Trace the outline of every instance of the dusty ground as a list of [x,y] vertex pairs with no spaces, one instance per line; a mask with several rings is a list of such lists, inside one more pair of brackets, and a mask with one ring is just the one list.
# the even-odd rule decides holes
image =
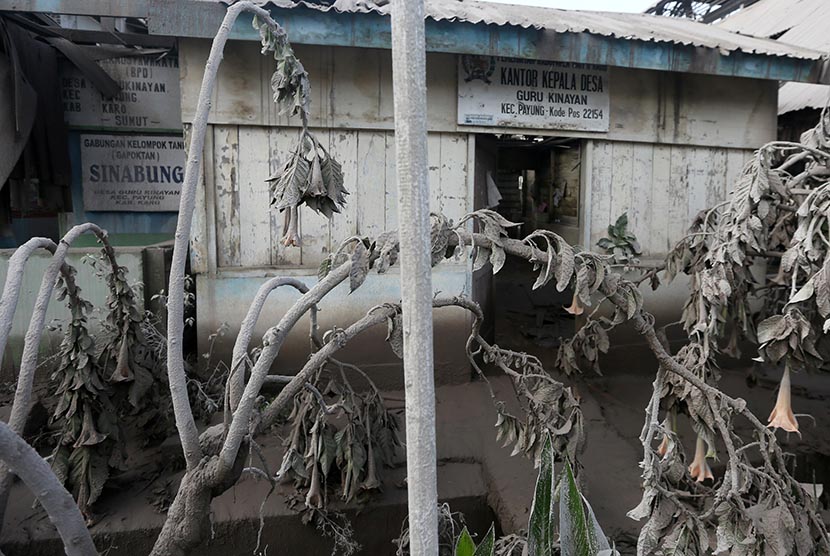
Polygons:
[[[509,449],[497,446],[494,435],[494,413],[487,391],[480,382],[442,388],[438,390],[439,493],[454,509],[466,512],[473,526],[481,532],[491,518],[486,506],[493,508],[504,531],[514,531],[525,527],[530,505],[535,474],[528,460],[509,457]],[[587,426],[588,443],[582,461],[585,467],[586,492],[607,534],[628,554],[635,539],[638,525],[624,515],[639,502],[639,461],[643,454],[637,438],[642,425],[643,410],[649,395],[650,377],[616,372],[607,364],[608,373],[605,377],[587,376],[577,382]],[[179,475],[167,471],[150,480],[137,473],[133,481],[125,477],[118,488],[108,490],[101,504],[102,520],[91,529],[111,555],[145,555],[164,518],[151,503],[164,499],[164,491],[171,492]],[[248,478],[214,502],[215,539],[199,551],[207,556],[252,553],[256,540],[257,512],[268,485]],[[352,516],[365,554],[394,554],[390,541],[398,530],[404,514],[403,467],[389,471],[383,495],[368,509]],[[52,527],[39,509],[33,509],[31,495],[20,485],[16,486],[2,544],[6,556],[62,553],[54,542],[44,542],[54,536]],[[263,541],[271,546],[301,546],[308,555],[328,554],[328,542],[320,538],[313,529],[301,525],[295,513],[286,506],[286,491],[272,495],[265,505],[266,525]],[[791,436],[786,447],[800,456],[798,471],[807,481],[815,471],[817,482],[829,482],[830,437],[822,426],[812,426],[810,420],[802,417],[803,438]],[[812,414],[819,424],[830,421],[830,408],[825,401],[830,394],[830,382],[822,377],[794,376],[795,411]],[[750,407],[764,417],[774,401],[776,377],[761,375],[758,387],[748,389],[743,371],[725,371],[722,385],[727,392],[745,397]],[[276,462],[281,449],[276,438],[264,440],[266,453]],[[499,397],[510,398],[511,389],[507,380],[500,378],[494,380]],[[155,461],[175,459],[168,451],[154,454]],[[692,439],[686,436],[687,453],[691,453]],[[400,399],[401,393],[389,392],[390,400]]]

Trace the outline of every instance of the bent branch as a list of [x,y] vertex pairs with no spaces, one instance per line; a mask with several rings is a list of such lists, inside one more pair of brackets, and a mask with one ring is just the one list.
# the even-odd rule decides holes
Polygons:
[[[284,285],[291,286],[303,294],[307,293],[309,288],[301,281],[295,278],[277,277],[269,280],[260,287],[243,320],[233,348],[231,368],[230,389],[229,393],[231,410],[236,410],[245,387],[246,379],[245,369],[242,368],[254,330],[266,300],[271,292]],[[314,304],[310,309],[312,343],[316,335],[317,325],[317,308]]]
[[[19,249],[24,249],[15,270],[16,278],[12,278],[11,266],[1,303],[9,303],[1,308],[9,311],[9,321],[3,321],[3,327],[10,327],[17,299],[25,261],[36,247],[42,247],[54,253],[44,274],[24,341],[24,349],[8,426],[18,435],[22,435],[28,418],[38,360],[38,354],[48,307],[51,300],[58,274],[62,273],[68,281],[74,282],[65,260],[69,247],[82,234],[91,232],[110,250],[106,232],[93,223],[85,223],[74,227],[67,232],[57,247],[50,240],[42,241],[31,240]],[[0,529],[6,508],[11,479],[7,469],[0,469]],[[5,333],[5,341],[8,337],[8,330],[2,329],[0,333]]]
[[0,459],[15,475],[19,476],[35,495],[56,527],[63,543],[67,556],[94,556],[98,554],[80,511],[71,495],[60,483],[45,460],[5,423],[0,422]]
[[51,239],[40,237],[31,239],[16,249],[14,253],[9,260],[7,275],[0,304],[0,362],[2,362],[5,349],[12,326],[20,293],[20,288],[24,275],[25,266],[33,252],[41,248],[45,249],[51,253],[55,253],[56,245]]
[[188,396],[182,341],[184,326],[184,274],[201,165],[211,101],[219,67],[230,31],[241,12],[252,12],[276,33],[284,33],[266,10],[249,1],[241,1],[230,6],[214,39],[206,65],[192,126],[184,179],[182,185],[178,218],[169,281],[167,352],[167,371],[176,423],[188,469],[194,469],[202,458],[202,451],[199,445],[199,437]]

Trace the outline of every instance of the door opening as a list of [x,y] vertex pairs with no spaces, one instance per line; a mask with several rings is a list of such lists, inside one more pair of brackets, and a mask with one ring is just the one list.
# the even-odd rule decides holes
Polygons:
[[[520,238],[535,230],[551,230],[575,246],[580,240],[580,209],[582,140],[573,138],[504,135],[493,137],[491,143],[496,154],[487,171],[487,188],[484,205],[496,211],[509,220],[523,224],[511,231],[511,237]],[[508,259],[503,269],[494,277],[493,297],[495,340],[502,345],[514,345],[539,357],[545,365],[552,368],[560,339],[572,337],[575,327],[574,317],[563,309],[571,303],[571,291],[557,292],[552,283],[538,290],[531,289],[537,275],[526,262]]]

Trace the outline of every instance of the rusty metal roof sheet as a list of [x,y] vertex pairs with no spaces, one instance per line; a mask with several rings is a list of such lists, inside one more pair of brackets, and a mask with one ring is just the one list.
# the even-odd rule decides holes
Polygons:
[[[808,48],[786,44],[773,40],[737,34],[724,28],[698,23],[687,19],[663,17],[644,14],[578,11],[509,4],[498,4],[476,0],[426,0],[427,17],[437,20],[443,20],[500,25],[511,25],[549,30],[560,33],[587,33],[616,38],[653,42],[662,42],[715,49],[726,55],[736,51],[766,55],[815,60],[822,57],[820,52]],[[302,6],[323,11],[390,14],[390,6],[388,2],[377,3],[370,0],[337,0],[328,6],[306,0],[271,0],[270,4],[283,8],[292,8]]]
[[[761,0],[755,4],[732,15],[719,24],[720,28],[762,37],[774,37],[779,42],[809,48],[830,54],[830,35],[827,31],[827,22],[830,18],[830,0]],[[823,108],[827,102],[830,95],[830,86],[800,83],[785,83],[779,90],[779,114],[806,108]]]

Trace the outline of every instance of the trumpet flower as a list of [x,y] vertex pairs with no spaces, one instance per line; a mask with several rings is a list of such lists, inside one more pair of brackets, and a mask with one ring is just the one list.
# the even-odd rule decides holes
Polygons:
[[577,316],[583,314],[584,310],[582,306],[579,301],[577,292],[575,291],[572,299],[572,303],[569,307],[565,307],[565,309],[569,314]]
[[706,448],[704,440],[701,436],[698,435],[694,460],[689,467],[690,476],[701,483],[707,479],[714,480],[714,477],[706,459]]
[[792,411],[790,374],[789,367],[785,366],[784,374],[781,380],[776,403],[768,419],[768,427],[777,428],[781,428],[788,432],[792,432],[799,433],[798,423]]
[[657,450],[657,454],[662,458],[667,454],[669,447],[669,439],[668,435],[664,434],[662,441]]

